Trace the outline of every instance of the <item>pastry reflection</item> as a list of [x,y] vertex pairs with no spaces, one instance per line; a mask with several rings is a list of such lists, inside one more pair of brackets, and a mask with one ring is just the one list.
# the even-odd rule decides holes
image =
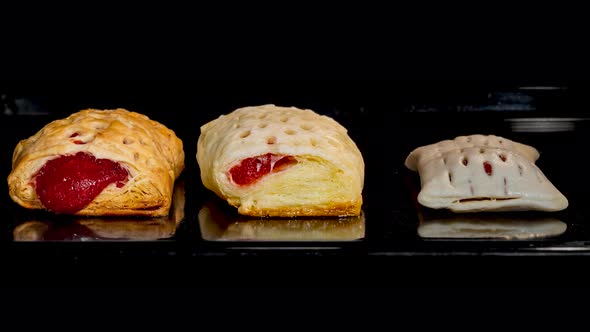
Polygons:
[[202,239],[209,241],[352,241],[362,239],[365,234],[365,220],[364,213],[356,217],[334,218],[336,217],[322,218],[258,218],[239,215],[233,209],[228,209],[224,201],[211,200],[204,205],[199,212],[198,216]]
[[13,230],[14,241],[114,241],[118,240],[139,241],[147,241],[164,239],[173,237],[179,224],[184,218],[185,196],[183,183],[177,183],[174,189],[172,205],[168,216],[155,218],[109,217],[101,218],[95,217],[91,218],[59,219],[59,215],[48,220],[33,220],[22,223]]
[[420,222],[418,228],[418,235],[423,238],[486,239],[521,240],[539,239],[557,236],[564,233],[567,228],[567,224],[553,217],[540,215],[500,214],[496,213],[486,214],[450,214],[442,216],[427,216],[423,213],[419,213]]

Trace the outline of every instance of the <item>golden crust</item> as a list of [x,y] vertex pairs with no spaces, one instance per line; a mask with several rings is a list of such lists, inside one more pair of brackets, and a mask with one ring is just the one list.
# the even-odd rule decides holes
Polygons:
[[[348,135],[346,129],[332,118],[320,115],[310,110],[305,110],[292,107],[279,107],[272,104],[241,108],[220,117],[202,126],[197,149],[197,158],[204,186],[214,192],[233,206],[237,207],[240,214],[255,216],[293,217],[298,216],[344,216],[359,215],[362,203],[362,192],[364,180],[364,161],[359,149]],[[265,175],[254,183],[246,185],[238,185],[232,181],[229,170],[247,158],[254,158],[267,154],[291,157],[298,161],[285,169]]]
[[248,216],[258,216],[281,217],[302,217],[325,216],[336,216],[340,217],[347,216],[358,216],[361,212],[362,200],[357,200],[359,201],[348,203],[339,203],[322,206],[309,206],[278,208],[274,209],[268,208],[258,208],[255,206],[251,206],[243,205],[238,208],[238,213]]
[[[107,159],[120,163],[129,173],[129,180],[122,188],[118,188],[113,184],[109,185],[87,206],[74,214],[92,216],[106,215],[119,216],[131,215],[146,216],[162,216],[167,214],[171,204],[171,199],[174,182],[184,168],[184,154],[182,142],[173,131],[144,115],[122,109],[106,110],[87,109],[73,114],[66,118],[51,122],[34,135],[19,142],[14,151],[12,163],[12,171],[8,177],[9,194],[15,202],[26,208],[37,209],[44,208],[37,196],[35,190],[34,176],[47,161],[63,155],[71,155],[80,152],[87,152],[99,159]],[[77,140],[84,144],[74,144]]]

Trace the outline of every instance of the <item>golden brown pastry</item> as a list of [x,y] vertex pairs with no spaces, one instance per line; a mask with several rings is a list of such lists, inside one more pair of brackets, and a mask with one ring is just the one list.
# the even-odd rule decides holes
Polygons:
[[53,121],[29,138],[18,143],[13,154],[12,171],[8,177],[9,192],[12,199],[25,208],[50,210],[57,213],[94,216],[111,215],[165,216],[169,211],[174,183],[184,168],[184,155],[182,142],[173,131],[141,114],[122,109],[106,110],[87,109],[73,114],[64,119]]
[[238,208],[238,212],[245,215],[290,217],[297,216],[358,216],[361,210],[364,175],[364,162],[361,154],[344,127],[331,118],[320,115],[310,110],[304,110],[293,107],[280,107],[273,105],[239,108],[228,115],[224,115],[202,126],[198,144],[197,157],[203,184],[230,204]]
[[406,159],[405,164],[409,169],[419,172],[422,188],[418,196],[419,203],[427,207],[436,209],[447,208],[455,212],[500,211],[532,210],[549,211],[564,210],[569,205],[566,197],[556,189],[535,164],[539,154],[535,148],[497,136],[471,135],[458,137],[453,140],[447,140],[415,149]]

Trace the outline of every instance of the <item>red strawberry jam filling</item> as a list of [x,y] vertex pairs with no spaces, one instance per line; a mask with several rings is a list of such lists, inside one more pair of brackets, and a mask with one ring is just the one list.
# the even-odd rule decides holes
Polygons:
[[49,210],[59,213],[74,213],[84,208],[110,184],[115,182],[118,188],[123,187],[128,178],[128,172],[119,163],[106,159],[97,159],[93,156],[84,152],[79,152],[74,155],[66,155],[47,161],[35,176],[36,193],[43,205]]
[[229,172],[234,183],[241,185],[247,185],[253,183],[267,174],[280,171],[293,164],[297,163],[296,159],[290,156],[283,156],[269,153],[267,154],[242,160],[240,164],[231,168]]
[[489,162],[485,161],[483,164],[484,170],[488,176],[491,176],[493,172],[493,170],[492,166]]

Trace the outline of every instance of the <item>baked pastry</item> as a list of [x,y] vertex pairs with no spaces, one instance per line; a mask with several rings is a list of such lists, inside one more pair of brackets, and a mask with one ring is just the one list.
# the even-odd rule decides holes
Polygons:
[[204,240],[209,241],[278,241],[301,242],[311,241],[318,242],[349,241],[355,241],[361,239],[365,236],[365,218],[363,213],[359,216],[337,218],[333,217],[315,218],[255,218],[236,214],[235,210],[229,211],[220,207],[218,203],[223,203],[223,201],[214,200],[206,203],[199,212],[198,217],[201,235]]
[[184,168],[184,155],[182,142],[173,131],[141,114],[122,109],[108,110],[87,109],[73,114],[66,118],[51,122],[30,138],[20,141],[13,152],[12,171],[8,177],[9,194],[15,202],[26,208],[35,209],[46,209],[56,213],[94,216],[111,215],[163,216],[168,214],[171,203],[174,182]]
[[534,210],[547,211],[556,211],[564,209],[569,205],[565,196],[557,190],[534,163],[540,155],[535,148],[497,136],[472,135],[458,137],[453,140],[446,140],[438,143],[417,148],[407,156],[405,164],[409,169],[419,172],[422,187],[417,201],[424,206],[435,209],[447,208],[455,212]]
[[293,107],[280,107],[273,105],[239,108],[228,115],[224,115],[202,126],[198,142],[197,157],[203,184],[231,205],[237,207],[240,214],[254,216],[276,216],[283,217],[306,216],[354,216],[360,214],[362,202],[362,191],[364,179],[364,162],[360,152],[345,128],[330,117],[320,115],[310,110],[304,110]]

